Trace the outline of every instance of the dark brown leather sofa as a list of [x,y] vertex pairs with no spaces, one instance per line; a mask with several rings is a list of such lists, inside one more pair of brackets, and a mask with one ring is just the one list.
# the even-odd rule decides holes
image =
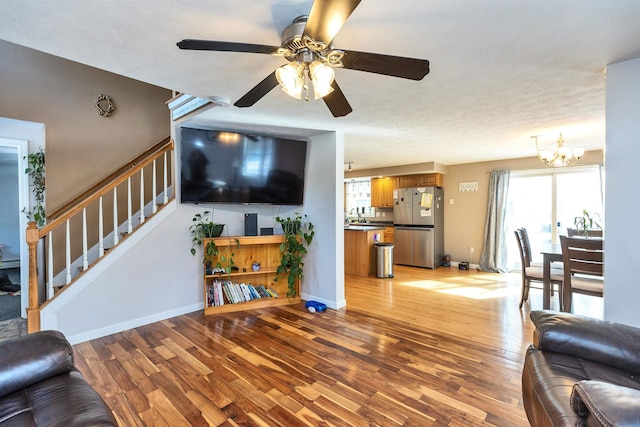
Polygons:
[[531,426],[623,426],[640,425],[640,328],[571,314],[548,311],[535,311],[530,314],[535,327],[533,343],[526,352],[522,378],[523,404]]
[[56,331],[45,331],[35,333],[10,341],[0,343],[0,426],[66,426],[114,426],[118,425],[107,405],[75,367],[72,347],[62,334]]

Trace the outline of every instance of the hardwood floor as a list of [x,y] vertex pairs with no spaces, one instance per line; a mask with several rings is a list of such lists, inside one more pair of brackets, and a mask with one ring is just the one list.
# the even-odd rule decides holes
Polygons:
[[[530,301],[519,311],[520,274],[502,275],[446,268],[432,270],[394,266],[394,279],[346,277],[347,309],[311,314],[302,305],[278,307],[246,312],[207,316],[197,312],[98,339],[74,346],[77,367],[106,400],[122,426],[299,426],[399,426],[528,426],[521,402],[520,377],[524,352],[533,335],[528,309],[542,307],[542,291],[531,289]],[[598,317],[602,299],[576,296],[575,307]]]

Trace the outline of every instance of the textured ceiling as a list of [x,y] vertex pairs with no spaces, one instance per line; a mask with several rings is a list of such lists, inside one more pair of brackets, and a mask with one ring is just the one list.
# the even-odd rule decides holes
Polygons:
[[[365,0],[357,8],[333,42],[336,48],[430,59],[432,71],[419,82],[348,70],[337,70],[336,78],[354,111],[344,118],[333,118],[322,101],[297,101],[276,88],[250,109],[212,107],[198,120],[345,131],[345,160],[353,161],[353,170],[436,161],[444,165],[536,155],[530,136],[538,133],[542,144],[552,146],[561,130],[568,145],[584,146],[588,150],[604,148],[605,133],[605,68],[607,64],[640,57],[640,0],[482,0],[407,0],[399,2],[384,0]],[[255,54],[179,50],[175,44],[184,37],[274,45],[280,45],[280,33],[295,17],[309,12],[312,1],[280,0],[207,1],[203,0],[138,0],[118,3],[101,1],[0,0],[0,38],[5,40],[170,89],[202,97],[221,96],[235,101],[285,61],[281,58]]]

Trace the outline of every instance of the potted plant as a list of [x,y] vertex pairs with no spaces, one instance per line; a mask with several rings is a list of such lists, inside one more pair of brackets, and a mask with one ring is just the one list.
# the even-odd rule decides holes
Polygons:
[[601,230],[601,225],[599,224],[600,218],[597,213],[592,213],[587,210],[583,210],[581,216],[576,216],[574,219],[574,227],[578,232],[581,236],[588,237],[589,230]]
[[38,228],[42,228],[46,222],[46,215],[44,206],[45,188],[45,154],[41,147],[38,152],[28,154],[26,158],[28,165],[25,172],[30,178],[35,199],[35,205],[33,211],[29,211],[27,208],[22,209],[25,214],[37,224]]
[[281,261],[276,271],[277,277],[273,280],[278,282],[278,277],[283,274],[287,276],[288,287],[287,294],[287,298],[293,298],[297,296],[295,284],[296,280],[303,280],[304,257],[307,253],[307,248],[311,242],[315,233],[313,224],[308,219],[306,215],[302,216],[297,214],[293,217],[284,218],[276,217],[276,221],[282,226],[284,237],[283,242],[280,246],[281,256]]

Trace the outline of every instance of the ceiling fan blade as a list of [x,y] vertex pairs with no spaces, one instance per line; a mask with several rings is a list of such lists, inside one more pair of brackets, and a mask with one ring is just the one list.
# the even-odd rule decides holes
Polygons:
[[315,0],[310,11],[304,31],[302,36],[308,36],[317,41],[321,41],[328,44],[332,41],[361,0]]
[[429,61],[425,59],[419,59],[353,51],[346,51],[342,59],[344,68],[402,78],[416,80],[421,80],[425,75],[429,73]]
[[177,45],[180,49],[189,50],[225,51],[234,52],[258,53],[265,54],[273,54],[280,48],[273,46],[252,44],[231,42],[204,40],[190,39],[186,39],[177,43]]
[[234,104],[235,106],[240,108],[249,107],[253,105],[273,89],[279,84],[277,80],[275,71],[274,71],[254,87],[237,101]]
[[335,80],[334,80],[331,86],[334,90],[329,94],[323,97],[325,103],[335,118],[336,117],[342,117],[347,115],[352,112],[352,109],[344,94],[340,88]]

